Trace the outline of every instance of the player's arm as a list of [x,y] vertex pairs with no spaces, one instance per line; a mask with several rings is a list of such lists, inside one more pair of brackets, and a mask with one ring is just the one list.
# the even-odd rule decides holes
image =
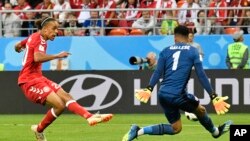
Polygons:
[[162,74],[164,70],[165,58],[166,57],[163,57],[162,53],[160,53],[156,69],[154,71],[150,79],[149,85],[145,88],[143,89],[135,90],[135,97],[142,102],[147,103],[147,102],[151,96],[151,94],[153,90],[154,87],[161,77]]
[[202,63],[196,63],[194,64],[195,70],[195,71],[199,79],[199,80],[203,87],[208,93],[208,94],[212,94],[213,92],[212,86],[211,86],[210,82],[209,82],[205,72],[202,66]]
[[159,59],[158,59],[156,68],[153,73],[150,79],[149,86],[151,86],[153,88],[157,83],[161,77],[164,71],[165,62],[166,60],[166,56],[165,58],[162,52],[161,52],[159,56]]
[[35,52],[34,55],[34,61],[37,62],[41,62],[39,63],[44,62],[46,62],[54,59],[61,58],[65,58],[69,56],[71,54],[69,53],[64,51],[57,54],[51,55],[46,54],[42,52]]
[[26,44],[28,40],[28,38],[25,38],[25,39],[21,41],[16,43],[15,46],[15,51],[19,53],[23,51],[23,50],[26,46]]
[[212,88],[212,87],[206,75],[202,66],[202,63],[201,62],[197,62],[196,64],[195,62],[195,70],[200,82],[205,89],[208,93],[215,108],[215,110],[218,115],[223,114],[224,114],[229,111],[228,110],[230,107],[230,105],[224,101],[228,99],[228,96],[222,97],[218,96],[214,91]]

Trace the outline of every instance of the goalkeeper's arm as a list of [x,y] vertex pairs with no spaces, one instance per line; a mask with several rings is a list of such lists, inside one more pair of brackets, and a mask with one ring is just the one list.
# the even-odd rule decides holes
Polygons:
[[230,105],[224,101],[228,99],[228,97],[227,96],[223,97],[219,97],[213,90],[211,85],[202,67],[202,64],[200,63],[195,63],[195,70],[198,77],[200,81],[200,82],[207,92],[208,92],[212,102],[215,108],[215,110],[218,115],[223,114],[224,114],[229,111],[228,110],[230,107]]

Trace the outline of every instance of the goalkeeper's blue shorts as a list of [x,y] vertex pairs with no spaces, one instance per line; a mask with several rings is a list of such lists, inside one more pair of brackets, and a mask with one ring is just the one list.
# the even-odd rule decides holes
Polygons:
[[169,94],[164,93],[164,94],[159,93],[158,96],[160,104],[164,110],[165,115],[169,122],[172,123],[173,123],[180,119],[180,110],[187,111],[187,112],[191,112],[195,111],[199,104],[199,99],[193,95],[191,94],[185,93],[181,95],[176,96]]

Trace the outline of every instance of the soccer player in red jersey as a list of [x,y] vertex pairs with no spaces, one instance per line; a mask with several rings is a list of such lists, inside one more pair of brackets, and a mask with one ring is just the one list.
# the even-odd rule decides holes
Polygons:
[[23,66],[18,78],[18,84],[24,93],[27,98],[32,102],[44,105],[49,105],[51,108],[44,117],[38,125],[32,125],[31,129],[35,134],[38,141],[46,141],[46,138],[43,133],[44,129],[50,125],[64,110],[66,108],[70,111],[76,114],[81,116],[87,120],[90,126],[92,126],[98,123],[109,121],[113,115],[111,114],[92,114],[83,107],[78,104],[72,97],[69,93],[65,92],[59,85],[45,77],[42,73],[42,63],[48,61],[59,58],[64,58],[69,56],[71,54],[69,52],[63,51],[57,54],[50,55],[46,54],[47,44],[47,40],[53,41],[57,34],[59,25],[57,21],[51,17],[47,17],[36,22],[39,31],[31,35],[26,39],[16,44],[15,47],[16,52],[20,52],[25,49],[25,53],[22,64]]

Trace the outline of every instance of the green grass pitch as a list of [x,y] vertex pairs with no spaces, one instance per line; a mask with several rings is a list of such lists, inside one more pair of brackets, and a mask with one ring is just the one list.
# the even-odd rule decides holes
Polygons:
[[[112,120],[107,123],[103,123],[92,127],[88,126],[87,121],[76,115],[72,114],[62,114],[53,124],[46,129],[45,133],[48,141],[121,141],[123,136],[128,130],[131,124],[135,123],[140,126],[144,126],[161,123],[166,123],[166,120],[163,114],[115,114]],[[43,117],[43,115],[38,114],[36,115],[0,115],[0,141],[35,141],[35,137],[30,129],[30,126],[39,122]],[[171,136],[167,135],[161,136],[150,136],[148,135],[140,136],[138,141],[201,141],[211,141],[215,140],[211,136],[198,122],[188,121],[184,115],[182,115],[183,128],[181,133],[177,135]],[[211,117],[215,124],[216,125],[220,124],[229,119],[233,120],[235,124],[249,124],[249,120],[250,114],[228,114],[220,116],[214,114],[210,114]],[[229,132],[224,135],[215,141],[229,141]]]

